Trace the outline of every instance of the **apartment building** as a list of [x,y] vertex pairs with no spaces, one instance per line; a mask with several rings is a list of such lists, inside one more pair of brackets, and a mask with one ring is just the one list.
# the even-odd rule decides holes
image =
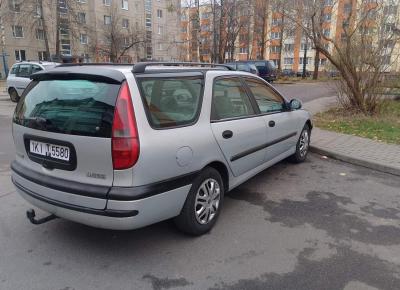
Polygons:
[[[230,60],[267,59],[272,60],[280,69],[301,72],[305,63],[307,71],[314,71],[315,57],[316,53],[311,42],[304,34],[301,28],[273,7],[271,1],[257,0],[247,9],[240,9],[236,16],[239,23],[243,23],[240,28],[236,37],[233,57],[229,55],[224,56],[225,62]],[[200,60],[208,61],[211,55],[209,47],[212,47],[214,35],[211,31],[213,31],[215,22],[211,19],[201,15],[208,15],[212,17],[214,14],[209,12],[220,9],[210,4],[203,4],[199,7],[182,7],[181,38],[183,42],[180,51],[180,58],[187,61]],[[325,36],[334,39],[338,42],[343,36],[343,26],[349,25],[346,21],[350,13],[364,5],[374,5],[375,0],[324,0],[320,25]],[[385,20],[384,27],[389,30],[399,26],[400,12],[400,4],[398,0],[382,0],[383,4],[380,17]],[[393,64],[387,67],[387,71],[400,71],[400,44],[397,43],[392,54],[387,56],[387,63]],[[326,57],[320,54],[318,59],[319,63],[319,71],[331,71],[332,67]],[[196,10],[200,10],[200,30],[195,26]],[[223,43],[225,35],[220,36],[218,30],[216,40]],[[332,44],[326,43],[326,49],[333,50]],[[302,20],[306,26],[307,19]]]
[[[3,77],[7,68],[17,61],[32,60],[45,60],[56,57],[58,50],[60,57],[64,60],[86,62],[136,62],[142,60],[178,60],[179,28],[180,0],[18,0],[13,1],[4,1],[0,11],[0,71]],[[3,50],[5,57],[5,64],[1,54]]]

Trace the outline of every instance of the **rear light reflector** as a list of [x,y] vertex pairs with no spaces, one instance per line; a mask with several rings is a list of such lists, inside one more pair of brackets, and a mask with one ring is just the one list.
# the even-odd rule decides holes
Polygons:
[[116,103],[112,131],[112,150],[113,168],[117,170],[121,170],[129,168],[135,165],[139,157],[140,148],[134,110],[128,85],[125,81],[121,86]]

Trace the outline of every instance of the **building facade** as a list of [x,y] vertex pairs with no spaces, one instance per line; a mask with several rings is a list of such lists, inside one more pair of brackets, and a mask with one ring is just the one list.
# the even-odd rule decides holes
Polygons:
[[[272,60],[282,71],[301,72],[305,63],[308,72],[314,71],[316,59],[319,63],[318,70],[322,72],[333,70],[327,58],[321,54],[317,57],[311,42],[304,34],[302,30],[293,20],[289,19],[281,12],[285,4],[291,1],[254,0],[248,9],[239,9],[236,16],[239,26],[235,40],[233,56],[228,54],[223,57],[223,61],[258,59],[265,59]],[[212,50],[214,39],[223,44],[226,35],[220,35],[219,14],[212,11],[218,11],[219,7],[215,7],[211,1],[198,7],[182,7],[181,20],[181,37],[183,41],[180,50],[180,59],[187,61],[201,60],[208,61],[212,58]],[[374,5],[375,0],[324,0],[319,19],[322,34],[338,43],[343,36],[343,26],[350,25],[346,21],[350,13],[359,13],[363,6]],[[400,10],[400,4],[398,0],[378,0],[382,7],[379,12],[384,23],[377,25],[383,26],[387,29],[399,28]],[[389,71],[400,71],[400,43],[396,43],[393,51],[386,61],[391,64],[387,69]],[[332,44],[326,43],[326,48],[332,52]],[[200,15],[199,25],[196,26],[196,16]],[[214,15],[218,16],[218,22],[211,19]],[[299,19],[305,26],[307,19]],[[216,37],[212,31],[216,31]]]
[[3,77],[7,68],[17,61],[32,60],[47,60],[54,59],[58,55],[58,59],[85,62],[136,62],[142,60],[162,60],[169,61],[178,59],[179,29],[180,0],[24,0],[4,1],[0,10],[0,32],[1,36],[0,51],[4,56],[0,55],[0,71]]

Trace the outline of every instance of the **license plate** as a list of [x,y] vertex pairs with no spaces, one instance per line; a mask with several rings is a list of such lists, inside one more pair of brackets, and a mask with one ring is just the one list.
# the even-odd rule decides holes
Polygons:
[[56,159],[67,161],[69,161],[70,157],[70,151],[69,147],[57,145],[30,140],[30,152],[36,154]]

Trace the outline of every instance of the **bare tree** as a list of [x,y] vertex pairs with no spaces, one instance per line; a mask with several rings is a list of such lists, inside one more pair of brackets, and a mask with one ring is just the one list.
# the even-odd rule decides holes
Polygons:
[[270,0],[266,0],[264,1],[256,1],[253,3],[254,15],[254,23],[253,36],[256,41],[256,46],[259,51],[258,56],[259,59],[266,59],[266,46],[269,40],[268,37],[268,24],[269,14],[268,16],[270,5]]
[[[285,40],[289,38],[294,36],[298,27],[292,20],[292,19],[288,17],[288,13],[293,7],[294,1],[292,0],[287,1],[277,0],[272,0],[271,4],[272,10],[276,13],[277,17],[272,19],[276,21],[276,26],[280,35],[279,39],[278,50],[279,57],[278,62],[278,71],[282,71],[282,54],[285,52],[291,53],[292,51],[290,49],[286,51],[284,46]],[[273,27],[271,30],[272,31]]]
[[123,23],[123,19],[118,12],[118,8],[114,2],[109,9],[109,15],[106,15],[104,21],[104,26],[101,33],[101,39],[97,39],[95,43],[97,48],[98,53],[108,57],[110,62],[121,62],[121,58],[131,49],[137,49],[141,46],[145,46],[147,40],[144,33],[140,31],[130,23]]
[[306,27],[298,18],[295,13],[289,16],[301,26],[303,30],[312,41],[315,48],[323,54],[340,73],[342,77],[342,96],[340,100],[344,107],[356,110],[365,114],[373,115],[379,111],[382,97],[380,86],[385,71],[389,69],[395,60],[393,58],[393,49],[400,39],[399,35],[395,33],[400,21],[395,15],[389,15],[386,2],[382,0],[371,3],[365,0],[353,3],[354,6],[344,12],[339,19],[342,24],[339,31],[339,37],[332,36],[319,25],[319,17],[321,9],[320,1],[310,1],[300,1],[305,5],[303,17],[308,17],[311,21],[310,27]]

